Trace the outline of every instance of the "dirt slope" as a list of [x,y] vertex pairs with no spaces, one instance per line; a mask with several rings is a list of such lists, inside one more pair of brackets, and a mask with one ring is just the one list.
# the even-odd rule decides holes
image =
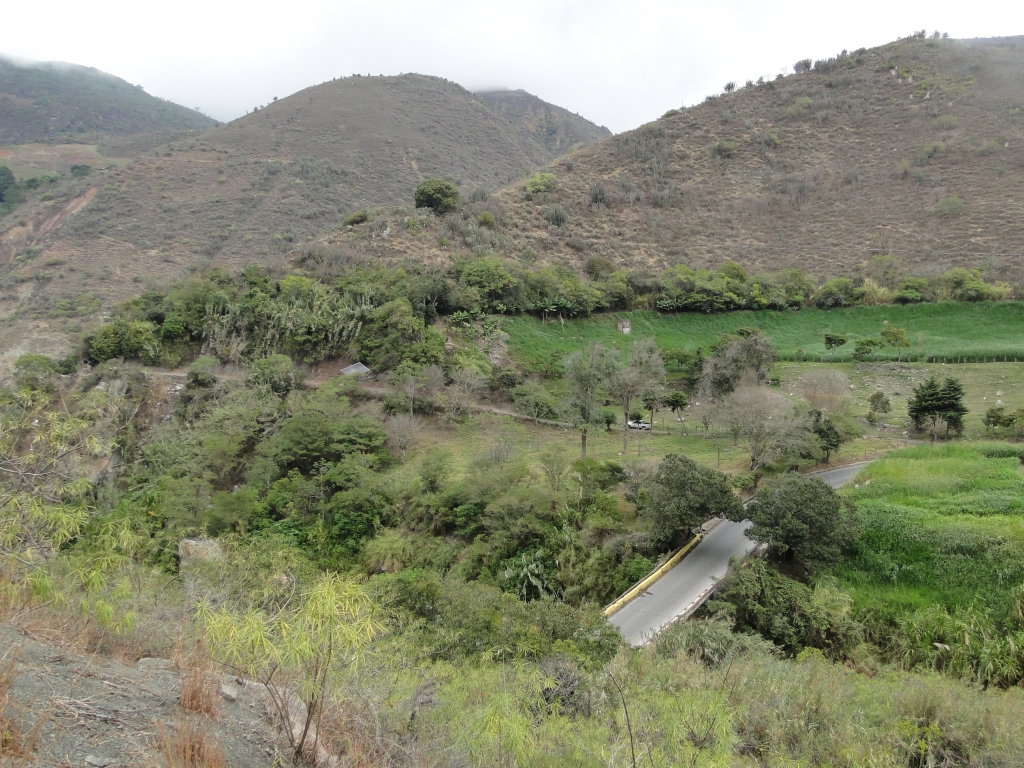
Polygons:
[[240,686],[233,679],[219,675],[210,682],[215,687],[223,684],[231,702],[215,693],[215,716],[190,714],[181,709],[179,700],[185,675],[175,670],[165,659],[143,659],[131,666],[104,657],[84,655],[37,640],[14,625],[0,624],[0,723],[6,726],[0,751],[0,765],[114,768],[166,766],[164,736],[171,742],[190,724],[207,735],[209,745],[222,756],[224,766],[271,766],[280,747],[277,736],[269,724],[265,704],[252,687]]

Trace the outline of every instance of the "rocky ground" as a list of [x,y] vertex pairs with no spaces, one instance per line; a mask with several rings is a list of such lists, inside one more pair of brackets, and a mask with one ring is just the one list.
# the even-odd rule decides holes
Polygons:
[[0,623],[0,766],[51,766],[63,768],[121,768],[134,767],[187,768],[258,767],[280,764],[277,731],[271,724],[260,689],[223,674],[211,673],[196,687],[196,673],[177,669],[166,659],[144,658],[132,667],[104,657],[83,655],[37,640],[21,627]]

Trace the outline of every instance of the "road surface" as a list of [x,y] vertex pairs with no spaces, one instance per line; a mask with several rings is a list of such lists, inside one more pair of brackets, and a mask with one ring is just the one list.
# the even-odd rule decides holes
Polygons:
[[[731,557],[743,558],[756,547],[756,543],[746,537],[744,531],[752,525],[748,520],[741,523],[724,520],[716,525],[680,563],[609,618],[610,622],[618,627],[624,638],[633,646],[642,645],[695,603],[703,598],[717,580],[725,576]],[[852,480],[866,463],[859,463],[819,472],[813,474],[837,488]]]

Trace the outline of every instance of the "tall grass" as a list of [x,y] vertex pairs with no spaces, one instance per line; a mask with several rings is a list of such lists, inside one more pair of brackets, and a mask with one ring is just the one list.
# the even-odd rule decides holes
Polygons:
[[[651,311],[609,313],[564,322],[547,322],[524,316],[506,319],[503,324],[513,356],[529,368],[540,369],[555,355],[561,357],[594,341],[627,349],[636,338],[653,335],[661,348],[706,349],[723,334],[744,327],[758,327],[773,341],[783,359],[851,361],[855,339],[878,336],[886,323],[907,329],[912,346],[899,352],[903,360],[949,362],[1024,361],[1024,302],[994,302],[962,303],[946,302],[933,304],[876,306],[831,310],[807,309],[796,311],[745,311],[714,314],[683,313],[662,315]],[[824,333],[828,331],[848,336],[851,342],[833,352],[824,348]],[[616,330],[617,319],[631,319],[632,333],[627,337]],[[882,348],[873,359],[897,360],[896,348]]]
[[884,621],[898,621],[905,613],[936,605],[952,610],[974,607],[989,612],[997,622],[1014,621],[1015,601],[1024,580],[1024,475],[1020,474],[1018,457],[990,458],[987,445],[952,444],[938,447],[920,446],[899,451],[869,466],[848,494],[857,504],[864,532],[856,550],[835,570],[861,609]]

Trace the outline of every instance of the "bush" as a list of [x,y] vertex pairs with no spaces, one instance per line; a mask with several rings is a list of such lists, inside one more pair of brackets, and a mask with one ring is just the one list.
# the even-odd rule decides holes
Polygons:
[[559,227],[564,226],[567,222],[568,216],[563,206],[556,204],[548,206],[544,212],[544,218],[551,225]]
[[302,372],[295,368],[290,358],[282,354],[273,354],[265,358],[254,361],[251,367],[250,380],[258,386],[267,386],[278,395],[284,395],[297,388],[302,386],[303,378]]
[[528,193],[532,195],[550,192],[553,191],[556,185],[556,177],[553,173],[538,172],[529,177],[525,183],[525,188]]
[[958,126],[958,118],[953,115],[943,115],[933,120],[933,126],[941,130],[950,130]]
[[806,72],[811,70],[813,65],[812,60],[808,58],[799,61],[795,63],[793,68],[795,73],[799,73]]
[[436,214],[440,215],[454,211],[458,209],[460,202],[459,192],[456,186],[450,182],[435,178],[425,180],[418,185],[414,197],[416,208],[431,208]]
[[963,208],[963,203],[957,196],[948,196],[938,201],[931,209],[931,214],[940,217],[949,217],[959,214]]
[[725,159],[731,158],[736,154],[737,146],[735,143],[723,140],[719,140],[716,144],[713,150],[713,154],[718,157]]
[[155,335],[155,327],[152,323],[144,321],[135,321],[117,320],[100,329],[95,336],[88,340],[89,358],[97,364],[116,358],[139,359],[152,364],[158,356],[159,344]]
[[477,217],[477,221],[480,226],[489,229],[493,229],[496,225],[496,220],[493,214],[488,211],[484,211]]
[[603,204],[607,203],[607,194],[605,189],[600,182],[591,185],[589,189],[589,195],[592,204]]
[[350,214],[340,223],[343,227],[356,225],[370,221],[370,216],[368,212],[364,210]]

